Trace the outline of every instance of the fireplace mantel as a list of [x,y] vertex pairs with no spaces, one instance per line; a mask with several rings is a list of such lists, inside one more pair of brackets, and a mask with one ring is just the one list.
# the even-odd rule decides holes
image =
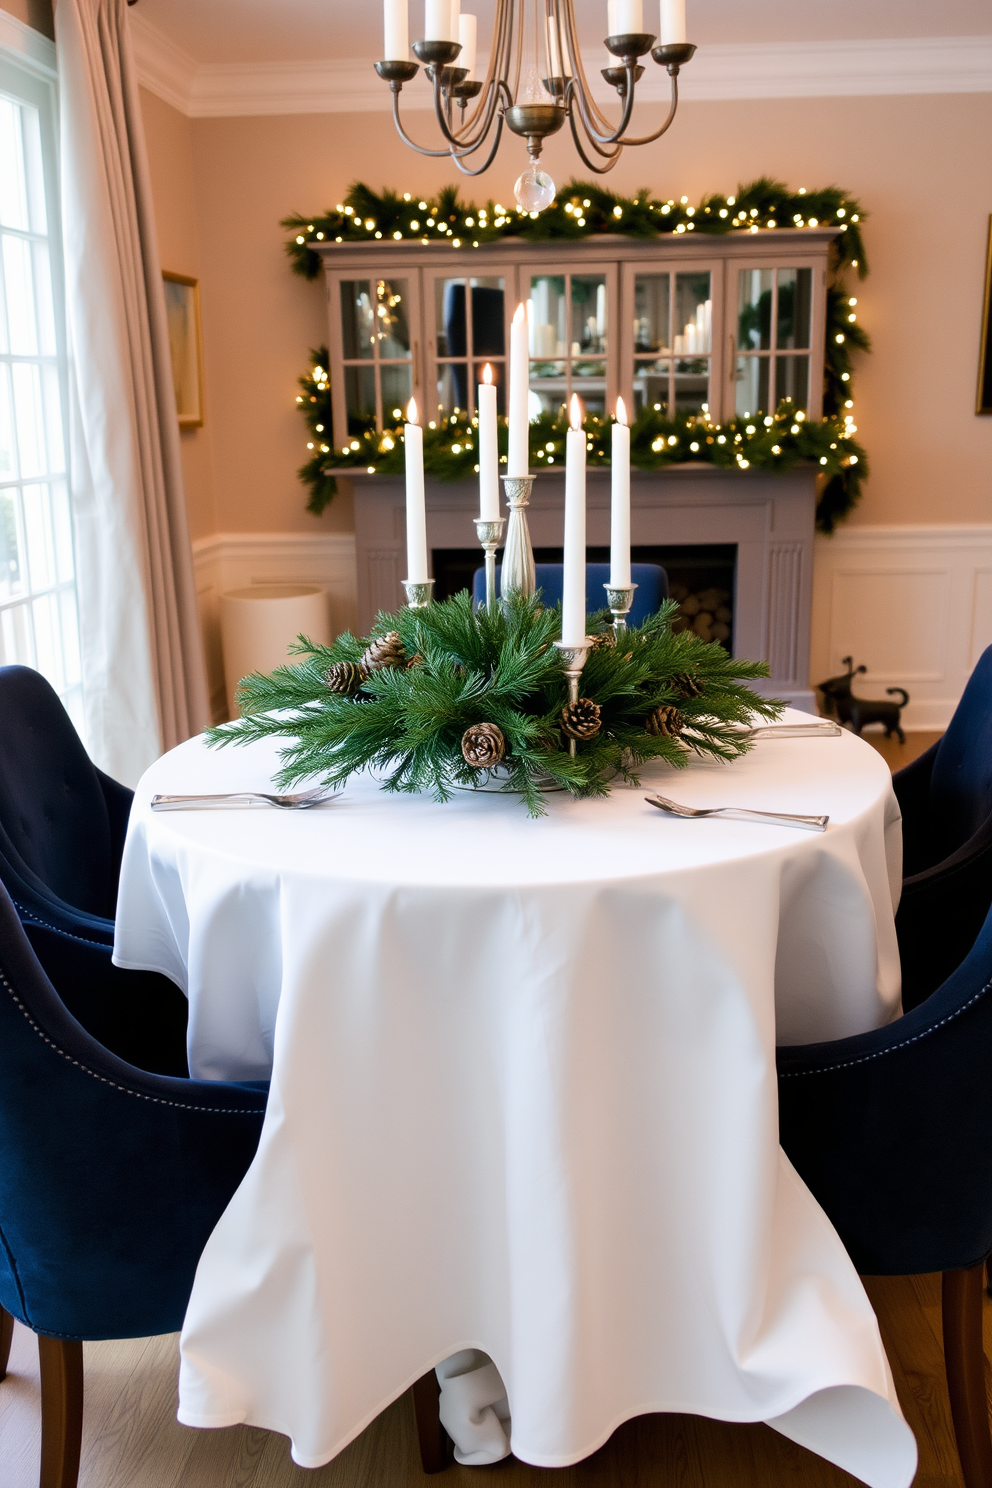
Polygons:
[[[805,465],[779,475],[685,465],[655,473],[631,472],[631,545],[737,545],[734,617],[734,655],[769,661],[771,676],[760,690],[815,712],[809,681],[809,660],[816,469]],[[401,581],[405,576],[404,484],[401,477],[373,475],[350,471],[354,489],[359,625],[367,632],[379,609],[392,610],[402,601]],[[442,483],[428,478],[426,485],[428,549],[470,549],[476,540],[472,518],[478,514],[477,482]],[[534,547],[561,546],[565,474],[539,473],[528,513]],[[588,471],[587,538],[590,547],[609,543],[610,475],[608,467]]]

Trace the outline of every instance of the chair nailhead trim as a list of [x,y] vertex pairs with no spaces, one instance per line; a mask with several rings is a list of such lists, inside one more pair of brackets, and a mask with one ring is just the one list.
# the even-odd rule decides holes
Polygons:
[[256,1110],[217,1108],[170,1100],[140,1092],[102,1076],[71,1056],[49,1037],[33,1018],[1,969],[0,980],[31,1027],[46,1044],[69,1063],[94,1079],[134,1098],[178,1109],[214,1114],[257,1116],[261,1113]]
[[87,945],[99,948],[106,948],[103,942],[92,940],[86,937],[76,935],[58,926],[53,925],[43,920],[32,910],[22,905],[16,900],[12,898],[12,902],[22,918],[26,918],[29,922],[51,930],[66,937]]
[[959,1017],[992,989],[992,979],[965,1004],[938,1022],[915,1036],[889,1048],[842,1063],[813,1069],[780,1072],[779,1078],[783,1079],[804,1077],[835,1072],[886,1057],[923,1040]]

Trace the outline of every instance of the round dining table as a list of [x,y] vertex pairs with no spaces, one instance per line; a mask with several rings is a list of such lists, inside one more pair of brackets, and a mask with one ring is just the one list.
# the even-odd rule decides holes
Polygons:
[[[257,1157],[205,1246],[181,1340],[180,1421],[199,1428],[249,1423],[286,1434],[300,1466],[325,1464],[418,1378],[437,1366],[443,1416],[461,1462],[492,1462],[509,1452],[538,1467],[565,1466],[593,1453],[624,1420],[653,1411],[768,1424],[877,1488],[909,1488],[917,1463],[871,1307],[839,1237],[778,1146],[775,1046],[840,1038],[883,1025],[901,1014],[894,918],[902,866],[900,820],[886,764],[869,745],[846,731],[835,737],[763,738],[739,761],[645,766],[639,786],[616,782],[605,800],[550,794],[538,820],[512,794],[457,790],[448,802],[391,791],[369,773],[309,811],[237,806],[153,812],[152,795],[270,790],[280,761],[272,740],[214,750],[197,738],[164,755],[138,784],[124,853],[114,955],[118,965],[163,971],[188,994],[190,1072],[202,1079],[272,1080]],[[672,818],[645,801],[654,792],[689,805],[829,815],[823,833],[735,818]]]

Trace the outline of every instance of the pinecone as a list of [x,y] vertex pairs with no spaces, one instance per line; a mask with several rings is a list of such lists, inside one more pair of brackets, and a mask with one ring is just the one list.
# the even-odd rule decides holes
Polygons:
[[367,675],[363,665],[348,661],[340,661],[330,665],[325,674],[325,681],[329,691],[336,694],[353,695],[360,689]]
[[567,704],[561,711],[562,729],[567,736],[579,740],[587,740],[596,736],[601,728],[600,707],[589,698],[580,698],[574,703]]
[[592,643],[592,649],[594,650],[606,647],[611,647],[615,645],[615,633],[611,630],[592,633],[588,638]]
[[367,673],[379,669],[403,666],[406,660],[404,648],[398,633],[392,630],[381,637],[371,640],[361,659],[361,663]]
[[646,717],[644,726],[647,733],[652,736],[676,738],[682,731],[685,726],[685,720],[678,708],[670,705],[659,705]]
[[705,685],[702,679],[691,673],[683,673],[673,676],[670,680],[670,687],[684,698],[689,699],[701,696],[704,691]]
[[482,722],[468,728],[462,736],[461,745],[463,757],[470,766],[481,769],[492,769],[503,759],[505,751],[505,741],[501,730],[494,724]]
[[411,669],[423,665],[423,656],[418,652],[406,662],[406,669]]

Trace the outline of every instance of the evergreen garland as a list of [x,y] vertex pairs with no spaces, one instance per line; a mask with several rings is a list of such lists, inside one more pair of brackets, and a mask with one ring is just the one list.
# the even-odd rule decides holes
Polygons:
[[286,246],[294,271],[311,280],[319,276],[322,261],[312,245],[318,242],[352,243],[384,240],[447,244],[456,249],[475,248],[510,238],[534,242],[575,241],[602,233],[645,239],[692,232],[720,235],[765,229],[828,226],[837,228],[836,269],[852,266],[863,279],[868,269],[860,226],[866,215],[857,200],[835,186],[816,191],[792,191],[783,183],[763,177],[739,187],[735,196],[709,195],[692,207],[687,198],[659,200],[643,190],[628,198],[590,182],[571,181],[562,188],[552,206],[539,214],[505,206],[491,199],[483,206],[461,200],[455,185],[428,199],[386,190],[379,193],[356,181],[333,210],[316,217],[292,215],[281,223],[292,235]]
[[[545,813],[539,779],[546,776],[576,796],[605,796],[615,775],[636,784],[638,765],[655,758],[682,767],[693,753],[732,761],[750,748],[740,726],[779,716],[784,704],[757,695],[745,683],[769,674],[766,664],[733,659],[719,643],[705,643],[689,631],[672,633],[673,601],[613,645],[606,611],[589,622],[600,643],[590,651],[581,679],[582,696],[597,706],[600,729],[570,756],[562,725],[568,687],[554,643],[561,635],[561,607],[545,608],[537,595],[473,613],[471,597],[466,591],[446,601],[378,617],[371,636],[359,639],[346,631],[329,648],[301,638],[293,649],[300,661],[242,679],[237,694],[243,717],[207,731],[211,744],[249,743],[269,736],[288,739],[277,780],[280,789],[314,777],[331,786],[366,768],[386,771],[385,790],[428,793],[442,803],[455,788],[489,780],[489,770],[471,765],[462,754],[463,737],[483,724],[503,737],[507,790],[520,793],[532,817]],[[350,695],[329,686],[341,682],[343,662],[362,690]],[[366,669],[377,642],[391,654],[392,664]],[[675,734],[657,731],[659,718],[674,720]]]

